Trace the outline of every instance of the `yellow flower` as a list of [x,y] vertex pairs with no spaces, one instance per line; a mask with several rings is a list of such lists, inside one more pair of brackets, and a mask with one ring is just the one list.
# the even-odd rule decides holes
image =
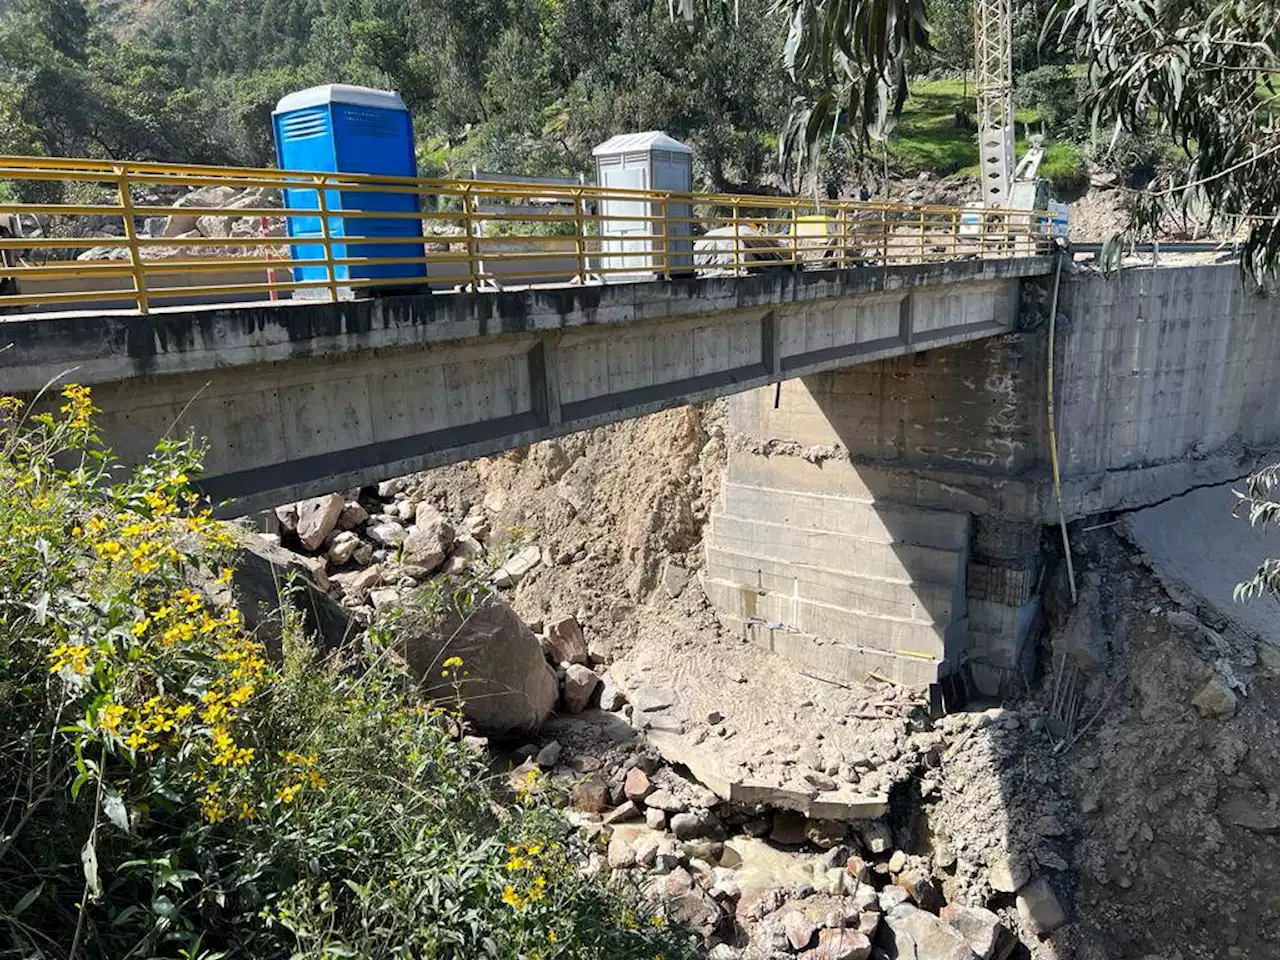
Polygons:
[[103,709],[100,716],[100,725],[106,731],[113,734],[117,732],[121,721],[127,712],[125,707],[117,704],[110,704]]
[[131,750],[136,750],[147,745],[149,741],[145,735],[136,731],[128,736],[125,741],[125,745]]
[[182,704],[175,709],[175,717],[180,721],[185,719],[193,714],[195,710],[194,706],[187,704]]
[[135,623],[131,629],[133,634],[140,637],[144,633],[145,633],[151,622],[149,616]]
[[553,928],[548,931],[547,937],[548,941],[553,943],[558,941],[558,937],[556,932]]
[[234,708],[238,708],[246,704],[253,695],[255,689],[252,684],[244,684],[231,692],[227,698],[227,703]]
[[517,854],[511,856],[505,865],[505,869],[509,871],[517,871],[525,869],[529,865],[529,861]]
[[82,429],[87,428],[94,410],[91,400],[91,392],[89,387],[77,384],[67,384],[62,391],[62,395],[68,402],[60,407],[60,412],[68,416],[68,425],[74,429]]
[[524,906],[524,900],[517,892],[513,886],[508,885],[504,890],[501,897],[502,901],[518,911]]
[[255,812],[253,805],[246,801],[247,802],[242,802],[240,809],[237,815],[239,820],[248,820],[253,819]]
[[114,558],[120,555],[122,548],[121,544],[113,540],[109,540],[94,545],[93,549],[102,556],[110,558]]
[[205,818],[211,823],[218,823],[227,818],[227,807],[216,798],[216,791],[209,791],[199,802]]
[[56,673],[64,667],[69,667],[72,672],[77,675],[83,675],[89,672],[87,659],[89,652],[88,648],[81,644],[64,644],[55,647],[51,654],[52,663],[50,669],[50,673]]
[[463,666],[463,661],[461,657],[456,656],[452,656],[444,661],[443,666],[446,668],[457,668]]
[[174,719],[166,715],[162,712],[158,712],[149,718],[146,725],[149,730],[153,732],[160,733],[172,731],[176,725]]
[[291,804],[294,800],[304,784],[298,783],[281,788],[276,795],[277,800],[286,804]]
[[229,583],[233,574],[233,569],[228,567],[223,569],[218,577],[216,578],[215,583],[222,585]]
[[665,918],[660,915],[656,914],[651,917],[650,922],[653,927],[658,928],[663,928],[666,924]]

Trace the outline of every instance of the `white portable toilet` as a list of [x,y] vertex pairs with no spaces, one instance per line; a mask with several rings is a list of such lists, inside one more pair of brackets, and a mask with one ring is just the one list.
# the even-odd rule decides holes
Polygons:
[[[599,265],[606,279],[625,276],[613,271],[626,270],[626,276],[651,276],[663,273],[662,240],[658,238],[665,232],[670,273],[689,273],[693,269],[692,246],[692,205],[687,199],[671,200],[666,205],[666,216],[683,222],[662,222],[664,205],[660,200],[612,198],[600,200],[600,230],[610,238],[602,240]],[[663,191],[684,194],[692,193],[692,148],[659,131],[617,135],[594,148],[598,185],[604,188]]]

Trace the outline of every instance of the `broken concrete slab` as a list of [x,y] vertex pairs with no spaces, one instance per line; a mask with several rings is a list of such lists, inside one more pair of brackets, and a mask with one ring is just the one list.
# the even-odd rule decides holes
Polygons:
[[1275,645],[1280,645],[1280,599],[1265,594],[1244,604],[1234,601],[1235,586],[1253,574],[1264,560],[1274,556],[1275,542],[1271,531],[1249,525],[1247,515],[1232,517],[1236,501],[1232,488],[1243,489],[1240,483],[1230,483],[1203,488],[1127,515],[1124,525],[1163,585],[1174,596],[1201,600],[1225,619]]
[[804,814],[807,818],[843,821],[871,820],[884,816],[888,811],[888,793],[863,794],[843,784],[835,790],[819,792],[815,795],[783,785],[772,784],[741,776],[738,768],[727,765],[711,742],[705,746],[694,744],[683,736],[652,730],[648,734],[649,741],[669,763],[686,766],[697,780],[712,790],[723,800],[750,805],[787,809]]

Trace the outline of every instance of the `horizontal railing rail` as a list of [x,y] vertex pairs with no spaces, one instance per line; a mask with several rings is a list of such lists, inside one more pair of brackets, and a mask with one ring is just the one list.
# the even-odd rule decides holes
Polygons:
[[763,271],[927,263],[961,258],[1030,256],[1046,250],[1052,223],[1044,211],[630,189],[543,181],[457,180],[57,158],[0,157],[0,177],[21,200],[0,203],[0,225],[17,220],[20,236],[0,236],[0,312],[110,304],[147,313],[153,306],[231,298],[319,297],[337,299],[384,290],[441,288],[477,291],[488,287],[658,279],[691,274],[738,275]]

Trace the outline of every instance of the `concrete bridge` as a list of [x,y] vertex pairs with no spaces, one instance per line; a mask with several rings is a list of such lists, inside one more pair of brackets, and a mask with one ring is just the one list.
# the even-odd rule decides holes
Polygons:
[[[872,673],[916,685],[963,674],[990,692],[1015,685],[1028,667],[1044,589],[1046,526],[1058,517],[1049,468],[1046,387],[1051,353],[1045,324],[1053,299],[1052,259],[1030,258],[830,271],[778,271],[759,275],[345,301],[199,306],[130,313],[14,316],[0,322],[0,390],[30,394],[60,374],[94,386],[108,440],[126,459],[138,459],[167,429],[192,429],[209,441],[207,488],[233,514],[501,450],[685,403],[730,394],[733,438],[727,476],[707,534],[703,584],[725,623],[834,682],[857,682]],[[1137,507],[1246,474],[1280,443],[1280,315],[1276,302],[1245,291],[1234,266],[1133,270],[1112,279],[1068,267],[1062,275],[1053,355],[1064,511],[1070,519]]]
[[692,278],[586,287],[566,285],[499,293],[450,293],[331,302],[287,301],[161,309],[144,316],[130,312],[17,316],[0,322],[0,387],[29,395],[57,377],[93,385],[105,435],[122,458],[137,461],[169,430],[192,430],[208,442],[205,488],[226,514],[241,514],[303,497],[501,451],[567,433],[792,378],[1012,331],[1017,321],[1019,281],[1049,271],[1049,258],[1027,258],[839,271],[776,271],[746,277]]
[[[559,196],[561,215],[520,205],[525,186],[49,160],[0,157],[0,172],[19,179],[80,178],[118,192],[118,205],[42,206],[45,213],[120,219],[120,244],[103,259],[8,266],[18,287],[0,295],[0,392],[31,395],[59,376],[93,385],[107,441],[127,460],[142,458],[165,432],[192,430],[208,442],[206,489],[226,516],[494,452],[694,401],[731,395],[732,443],[727,475],[707,533],[703,585],[727,624],[833,682],[858,682],[871,673],[914,684],[968,676],[987,692],[1017,686],[1028,665],[1045,586],[1045,526],[1058,518],[1049,464],[1054,441],[1062,463],[1062,505],[1068,519],[1137,507],[1245,474],[1280,442],[1280,327],[1274,302],[1245,291],[1234,266],[1133,270],[1111,279],[1065,267],[1056,286],[1053,259],[1041,255],[1044,227],[1029,212],[977,213],[980,235],[965,236],[963,210],[829,202],[813,213],[800,198],[744,198],[573,188]],[[433,231],[414,257],[353,257],[359,211],[313,211],[322,230],[323,260],[291,260],[254,231],[255,221],[284,223],[269,198],[302,176],[321,191],[397,190],[456,200],[419,215]],[[729,250],[723,276],[678,275],[666,225],[675,209],[678,221]],[[388,283],[356,274],[394,263],[425,264],[437,290],[352,300],[351,291]],[[244,193],[193,209],[137,196],[136,185],[230,185]],[[0,238],[0,250],[83,247],[101,240],[54,235],[36,241]],[[482,196],[499,226],[534,219],[528,235],[489,239],[478,219]],[[638,240],[598,209],[645,209]],[[205,224],[163,258],[175,225]],[[1056,385],[1057,438],[1047,431],[1050,370]],[[1045,328],[1056,298],[1057,335],[1051,344]]]
[[[727,624],[814,674],[853,683],[872,673],[915,685],[964,674],[988,692],[1015,685],[1028,666],[1045,584],[1045,529],[1057,516],[1050,476],[1046,386],[1051,353],[1045,324],[1053,299],[1052,259],[1026,258],[838,270],[776,271],[757,275],[343,301],[214,305],[131,312],[13,316],[0,322],[0,391],[31,394],[58,375],[94,385],[108,441],[127,459],[140,458],[165,431],[192,429],[209,442],[207,489],[229,515],[493,452],[689,402],[732,394],[730,467],[706,537],[704,588]],[[1245,290],[1234,266],[1133,270],[1112,279],[1068,267],[1062,276],[1053,353],[1064,510],[1069,519],[1137,507],[1245,474],[1280,443],[1280,397],[1272,372],[1280,367],[1280,307]]]

